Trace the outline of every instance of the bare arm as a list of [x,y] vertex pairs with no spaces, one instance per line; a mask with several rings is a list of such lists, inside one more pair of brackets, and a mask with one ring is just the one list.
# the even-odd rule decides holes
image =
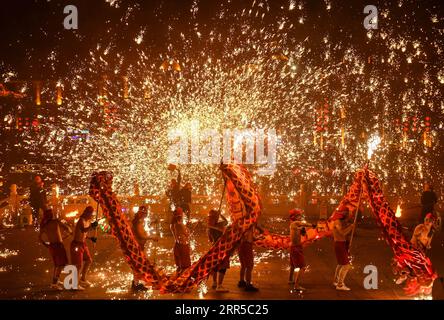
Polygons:
[[422,225],[420,225],[416,227],[413,234],[413,237],[417,238],[420,237],[420,236],[423,231]]
[[93,229],[93,225],[91,222],[90,225],[87,227],[85,227],[85,222],[82,218],[82,221],[80,227],[81,232],[86,233]]
[[350,225],[345,228],[344,229],[344,234],[347,235],[351,232],[355,225],[356,224],[352,224]]
[[218,226],[208,226],[208,229],[212,229],[223,232],[225,231],[225,229],[217,227]]
[[354,224],[352,224],[344,228],[343,228],[341,223],[339,222],[335,224],[335,227],[338,232],[339,233],[343,236],[345,236],[349,234],[352,230],[354,226]]
[[433,233],[429,238],[428,236],[428,239],[426,247],[428,249],[432,248],[431,247],[431,241],[432,243]]
[[85,220],[84,222],[83,218],[79,218],[81,219],[78,222],[80,231],[83,233],[84,233],[88,232],[89,228],[85,228]]
[[80,229],[82,233],[84,233],[88,232],[90,228],[89,227],[85,228],[84,226],[80,226]]
[[71,228],[62,222],[60,221],[58,221],[58,224],[59,226],[62,230],[63,231],[68,234],[65,238],[64,236],[63,239],[65,239],[72,234],[72,232]]
[[146,232],[142,224],[140,223],[138,223],[136,228],[138,235],[138,237],[142,239],[147,240],[150,238]]
[[39,241],[46,247],[48,247],[48,245],[43,239],[43,234],[45,233],[44,229],[41,229],[39,235]]
[[315,225],[314,224],[304,223],[300,225],[301,227],[310,228],[314,228]]

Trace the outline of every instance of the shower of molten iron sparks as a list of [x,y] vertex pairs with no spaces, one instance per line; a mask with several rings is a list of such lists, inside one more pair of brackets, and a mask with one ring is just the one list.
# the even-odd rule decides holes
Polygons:
[[77,210],[73,211],[72,211],[65,214],[65,218],[74,218],[78,216],[79,215],[79,211]]
[[[431,129],[427,136],[433,142],[426,148],[416,137],[424,125],[424,113],[443,114],[442,85],[444,81],[443,69],[430,59],[443,52],[440,24],[442,18],[421,6],[420,2],[405,0],[391,7],[385,3],[377,6],[385,28],[365,32],[355,45],[348,36],[340,37],[329,28],[317,30],[316,38],[299,28],[313,24],[309,1],[284,1],[278,6],[271,0],[241,2],[234,6],[232,1],[215,1],[208,23],[201,24],[201,3],[195,0],[189,8],[188,29],[178,22],[179,15],[166,13],[163,4],[150,11],[165,24],[166,45],[162,52],[152,51],[150,33],[145,20],[137,20],[143,15],[142,6],[126,1],[124,7],[119,0],[106,0],[106,9],[115,12],[116,19],[110,18],[83,59],[70,67],[69,74],[57,80],[57,86],[64,89],[57,121],[43,123],[42,135],[22,132],[22,146],[32,155],[38,155],[45,159],[62,159],[67,173],[63,193],[84,194],[91,171],[106,169],[114,172],[116,191],[121,194],[129,193],[136,182],[140,185],[142,194],[162,195],[171,176],[166,167],[169,145],[168,132],[175,129],[191,130],[190,125],[198,121],[202,129],[238,129],[275,128],[280,138],[278,146],[278,168],[269,180],[270,196],[286,193],[295,180],[307,182],[323,193],[340,193],[341,186],[361,164],[366,155],[375,158],[372,165],[391,185],[393,193],[399,193],[417,185],[412,182],[422,180],[422,172],[433,172],[436,165],[433,158],[441,148],[437,134],[443,128],[442,119],[431,117]],[[181,165],[184,178],[193,184],[193,191],[198,194],[218,195],[221,181],[216,166],[201,164]],[[33,61],[34,51],[29,49],[27,63],[31,69],[41,65],[61,75],[61,52],[57,49],[48,50],[46,61]],[[3,81],[13,80],[22,76],[0,61],[0,75]],[[340,5],[326,0],[322,10],[327,19],[334,19]],[[131,47],[119,45],[121,30],[126,30]],[[99,93],[97,80],[90,75],[108,74]],[[34,93],[31,86],[17,89],[31,97]],[[368,147],[366,141],[370,132],[379,133]],[[78,35],[78,47],[88,46]],[[421,120],[413,132],[413,118]],[[412,8],[425,13],[412,16]],[[314,128],[319,117],[323,119],[318,128]],[[45,30],[38,30],[50,37],[52,33]],[[402,132],[404,123],[408,124],[408,131]],[[389,152],[396,152],[397,157],[389,157]],[[57,40],[63,41],[63,35],[57,34]],[[72,129],[82,134],[71,135]],[[274,5],[282,9],[273,11]],[[107,126],[102,121],[107,116]]]
[[375,135],[371,137],[367,143],[368,148],[367,153],[367,159],[369,160],[371,159],[373,154],[379,145],[381,141],[381,138],[378,136],[380,135]]

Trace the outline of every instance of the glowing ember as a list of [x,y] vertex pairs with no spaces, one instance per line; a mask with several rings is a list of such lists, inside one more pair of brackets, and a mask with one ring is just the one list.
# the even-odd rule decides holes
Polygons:
[[395,215],[398,219],[399,218],[402,216],[402,212],[400,204],[398,204],[396,210]]
[[199,299],[203,299],[208,291],[208,288],[205,282],[202,282],[198,287],[198,293]]
[[18,251],[16,250],[3,249],[5,250],[1,251],[0,252],[0,257],[3,258],[7,258],[11,256],[15,256],[18,255]]
[[113,294],[121,294],[126,293],[128,292],[128,288],[126,287],[119,287],[115,288],[108,288],[106,289],[106,293]]
[[367,159],[370,160],[374,152],[377,148],[379,145],[381,141],[381,139],[378,134],[374,136],[372,136],[367,143],[368,148],[367,153]]
[[74,210],[76,211],[72,211],[65,214],[65,217],[68,218],[73,218],[78,216],[79,212],[78,210]]

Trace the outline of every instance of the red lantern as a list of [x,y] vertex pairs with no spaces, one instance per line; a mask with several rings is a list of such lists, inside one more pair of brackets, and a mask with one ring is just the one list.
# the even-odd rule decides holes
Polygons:
[[428,116],[426,116],[425,119],[425,128],[426,126],[425,130],[426,132],[430,132],[431,120],[432,119]]
[[32,122],[32,126],[34,130],[34,131],[38,131],[39,129],[39,121],[38,119],[34,119]]

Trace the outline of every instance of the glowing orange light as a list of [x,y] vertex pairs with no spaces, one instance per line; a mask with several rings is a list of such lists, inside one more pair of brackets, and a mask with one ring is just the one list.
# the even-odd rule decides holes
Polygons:
[[39,81],[37,81],[35,85],[35,101],[36,105],[40,106],[41,104],[41,82]]
[[78,210],[74,210],[76,211],[69,212],[64,216],[67,218],[71,218],[75,217],[79,214]]
[[397,206],[397,207],[395,215],[395,217],[400,218],[402,215],[402,211],[399,203]]
[[129,97],[129,92],[128,81],[128,77],[124,76],[123,79],[123,97],[124,99],[128,99]]
[[57,105],[61,105],[62,103],[62,88],[60,84],[58,82],[56,89],[57,87],[57,92],[56,103]]

